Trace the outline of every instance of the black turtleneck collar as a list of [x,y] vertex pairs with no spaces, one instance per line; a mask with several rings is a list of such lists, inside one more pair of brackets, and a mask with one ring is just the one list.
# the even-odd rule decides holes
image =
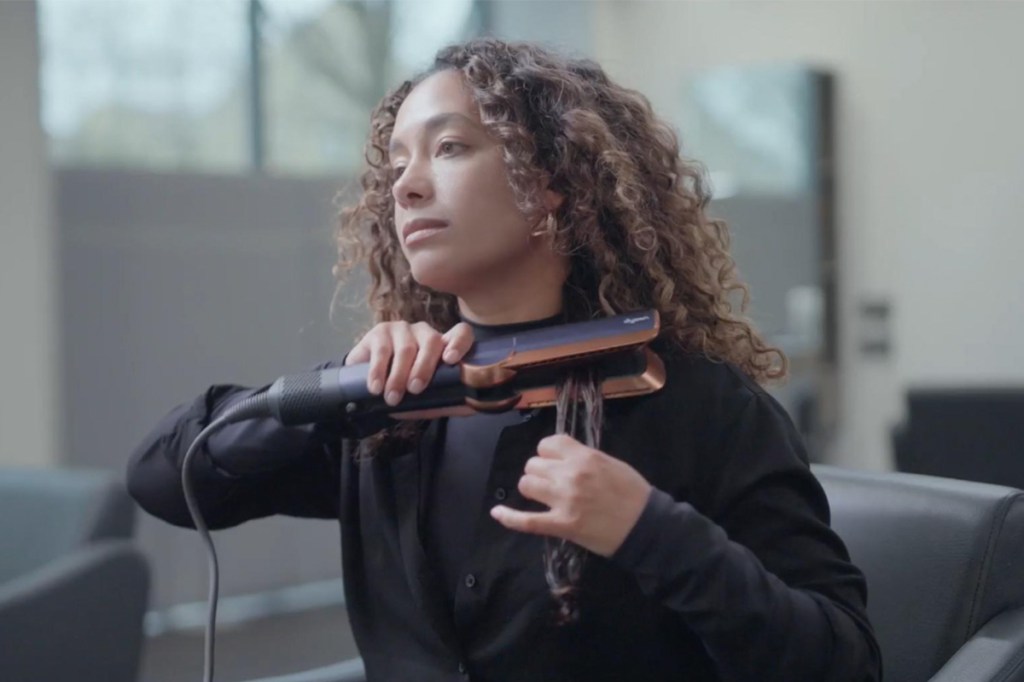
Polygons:
[[522,322],[494,325],[481,324],[464,318],[461,319],[472,327],[475,340],[487,339],[555,325],[564,321],[564,314],[560,312],[553,316],[541,319]]

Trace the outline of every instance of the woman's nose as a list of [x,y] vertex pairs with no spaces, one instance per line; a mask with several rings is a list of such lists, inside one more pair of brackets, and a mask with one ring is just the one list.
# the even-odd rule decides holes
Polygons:
[[429,200],[433,193],[432,182],[427,164],[416,161],[410,161],[393,185],[393,194],[396,202],[405,207],[415,206]]

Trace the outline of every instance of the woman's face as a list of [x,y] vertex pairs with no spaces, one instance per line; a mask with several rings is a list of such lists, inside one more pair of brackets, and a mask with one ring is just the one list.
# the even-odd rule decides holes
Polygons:
[[397,177],[393,187],[396,233],[416,281],[425,286],[461,297],[528,276],[530,272],[540,267],[550,267],[551,249],[540,239],[530,236],[540,217],[530,222],[517,206],[502,157],[502,147],[483,127],[477,106],[458,71],[447,70],[428,77],[413,89],[398,110],[390,144],[390,161]]

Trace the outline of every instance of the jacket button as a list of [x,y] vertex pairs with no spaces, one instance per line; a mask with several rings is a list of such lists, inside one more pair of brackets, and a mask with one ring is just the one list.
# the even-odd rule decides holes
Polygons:
[[463,675],[468,675],[468,673],[467,668],[465,663],[460,661],[458,665],[458,672]]
[[477,580],[473,574],[467,574],[465,577],[464,582],[467,588],[473,588],[476,584]]
[[495,490],[494,495],[495,499],[499,501],[503,501],[507,498],[507,493],[505,489],[500,487]]

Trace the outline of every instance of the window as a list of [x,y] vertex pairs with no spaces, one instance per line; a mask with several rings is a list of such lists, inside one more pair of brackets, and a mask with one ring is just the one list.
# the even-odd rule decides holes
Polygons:
[[257,169],[278,173],[333,174],[350,172],[361,165],[370,111],[389,86],[429,64],[430,57],[442,45],[469,37],[483,30],[484,16],[480,3],[472,0],[219,0],[192,2],[175,0],[40,0],[43,117],[53,161],[59,165],[115,166],[171,170],[242,172]]
[[225,171],[238,170],[247,164],[244,102],[232,96],[245,69],[244,0],[214,0],[200,3],[175,0],[41,0],[40,7],[43,124],[49,139],[52,160],[61,165],[108,165],[171,169],[186,168]]

